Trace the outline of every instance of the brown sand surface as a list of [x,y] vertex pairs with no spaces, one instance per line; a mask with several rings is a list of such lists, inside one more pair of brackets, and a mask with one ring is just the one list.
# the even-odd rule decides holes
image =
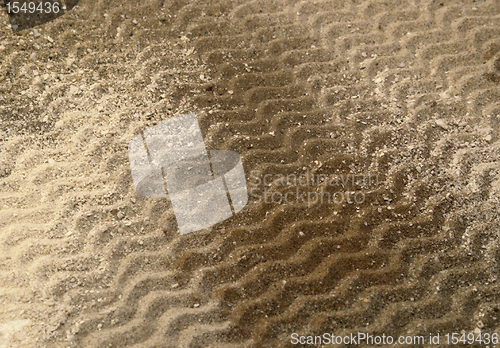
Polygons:
[[[33,29],[12,33],[6,13],[0,19],[0,347],[292,347],[291,335],[350,334],[360,332],[390,336],[466,332],[500,334],[499,251],[500,145],[500,3],[495,0],[368,0],[268,1],[82,0],[70,13],[36,28],[41,36],[35,39]],[[139,197],[133,187],[127,154],[128,142],[147,127],[193,110],[197,114],[207,148],[233,150],[241,154],[251,195],[248,205],[237,215],[211,228],[180,236],[169,199]],[[357,193],[358,201],[316,202],[261,200],[264,191],[276,198],[295,191]],[[319,176],[377,176],[375,182],[322,185],[311,181]],[[308,183],[279,183],[279,174],[309,177]],[[274,180],[259,182],[266,175]]]

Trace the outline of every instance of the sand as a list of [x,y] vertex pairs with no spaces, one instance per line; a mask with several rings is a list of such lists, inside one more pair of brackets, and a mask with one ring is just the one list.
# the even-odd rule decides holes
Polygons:
[[[0,18],[0,347],[293,347],[291,335],[350,334],[360,332],[390,336],[464,333],[499,333],[499,243],[500,151],[498,137],[500,110],[500,4],[496,1],[206,1],[81,1],[70,12],[48,23],[13,34],[6,14]],[[206,230],[180,236],[169,199],[140,197],[134,190],[127,155],[128,142],[147,127],[188,112],[196,112],[207,148],[240,152],[251,192],[248,205],[237,215]],[[297,192],[343,194],[344,200],[325,202],[296,199]],[[338,180],[329,185],[311,181],[321,175]],[[352,177],[377,177],[370,183],[352,182]],[[280,178],[293,175],[308,182],[283,182]],[[289,202],[278,200],[291,191]]]

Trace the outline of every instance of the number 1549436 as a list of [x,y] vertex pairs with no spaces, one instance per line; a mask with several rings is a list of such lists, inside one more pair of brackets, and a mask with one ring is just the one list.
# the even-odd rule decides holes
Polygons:
[[34,12],[43,13],[57,13],[61,10],[58,2],[44,2],[46,3],[40,2],[7,2],[7,11],[9,14],[28,13],[36,13]]

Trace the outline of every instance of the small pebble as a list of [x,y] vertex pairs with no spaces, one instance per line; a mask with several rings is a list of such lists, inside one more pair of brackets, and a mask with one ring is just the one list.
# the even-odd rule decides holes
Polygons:
[[37,29],[35,28],[33,31],[34,38],[36,39],[41,36],[41,35]]
[[439,120],[436,120],[436,125],[437,125],[445,130],[448,130],[448,125],[445,120],[441,119],[437,119]]
[[123,219],[125,215],[124,214],[124,213],[120,211],[120,212],[117,213],[117,218],[119,219]]
[[32,61],[36,60],[37,56],[37,53],[36,52],[32,52],[30,55],[29,59],[30,57],[30,61],[31,59]]
[[74,94],[78,93],[79,89],[79,88],[73,85],[71,87],[70,85],[69,93],[70,95],[74,95]]
[[34,78],[33,83],[34,86],[38,86],[38,87],[42,85],[42,81],[40,77],[38,76]]
[[221,234],[225,234],[226,232],[225,228],[221,228],[220,231]]

